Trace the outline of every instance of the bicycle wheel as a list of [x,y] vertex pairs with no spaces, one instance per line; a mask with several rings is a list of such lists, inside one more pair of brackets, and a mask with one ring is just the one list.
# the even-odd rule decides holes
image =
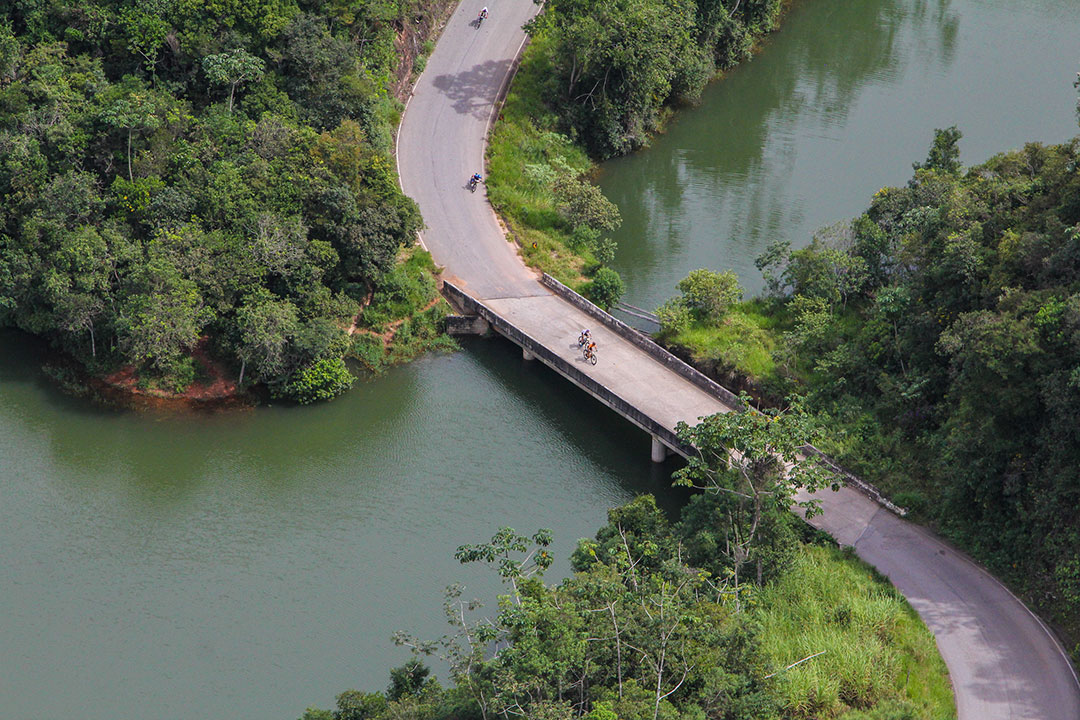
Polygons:
[[590,363],[595,366],[597,363],[597,357],[596,353],[590,353],[589,358]]

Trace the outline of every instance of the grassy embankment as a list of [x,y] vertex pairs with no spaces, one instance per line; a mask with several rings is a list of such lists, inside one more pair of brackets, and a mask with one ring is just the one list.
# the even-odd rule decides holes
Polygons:
[[874,570],[847,551],[815,545],[801,546],[794,566],[778,580],[760,591],[754,612],[763,629],[762,642],[766,654],[779,669],[817,653],[824,653],[779,674],[778,694],[785,718],[839,718],[843,720],[944,720],[955,717],[955,705],[947,671],[939,655],[932,635],[900,594]]
[[450,311],[449,305],[439,294],[436,277],[438,269],[427,251],[415,246],[403,252],[401,262],[385,276],[358,318],[352,334],[351,358],[358,361],[369,371],[376,373],[392,365],[408,361],[428,351],[450,351],[458,348],[456,342],[443,331],[443,320]]
[[[760,401],[769,405],[777,405],[794,392],[803,392],[819,379],[815,374],[815,357],[809,353],[801,353],[792,348],[800,333],[799,319],[788,305],[769,298],[757,297],[731,305],[719,321],[691,317],[684,328],[666,328],[653,335],[658,342],[682,357],[706,374],[736,386],[748,389]],[[861,321],[855,312],[837,311],[834,321],[837,327],[849,329]],[[838,451],[842,437],[830,438],[832,452]]]
[[708,374],[720,377],[735,375],[770,394],[782,387],[786,378],[777,362],[776,353],[780,345],[778,334],[789,328],[790,318],[784,313],[771,312],[766,301],[754,299],[736,304],[730,307],[720,322],[692,319],[685,328],[674,331],[669,330],[657,334],[658,341],[689,360]]
[[546,38],[538,37],[525,49],[521,64],[510,88],[498,120],[490,137],[487,151],[488,171],[486,182],[489,199],[504,221],[520,247],[521,256],[529,266],[550,274],[569,286],[578,290],[585,281],[585,272],[596,264],[588,249],[574,243],[568,225],[561,215],[545,169],[564,167],[578,173],[588,173],[595,167],[586,152],[558,131],[559,119],[543,101],[544,84],[551,75],[551,61]]
[[[559,76],[553,60],[556,54],[555,40],[542,31],[531,38],[489,140],[487,151],[488,175],[486,180],[489,198],[519,245],[522,257],[529,266],[550,274],[574,289],[584,290],[588,279],[600,265],[589,240],[575,235],[554,190],[556,176],[589,177],[597,168],[582,143],[565,134],[566,123],[545,99],[558,96],[561,91],[553,86]],[[792,2],[779,3],[777,12],[767,14],[750,28],[735,24],[747,33],[726,49],[722,67],[719,58],[711,79],[721,79],[724,70],[757,52]],[[676,108],[662,104],[646,122],[649,128],[661,128]]]

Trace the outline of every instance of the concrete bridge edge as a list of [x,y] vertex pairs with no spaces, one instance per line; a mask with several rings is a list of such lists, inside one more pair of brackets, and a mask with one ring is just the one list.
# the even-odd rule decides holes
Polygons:
[[[490,325],[491,329],[522,348],[524,358],[528,360],[538,360],[638,427],[650,436],[653,444],[649,455],[657,462],[662,462],[671,451],[686,457],[693,453],[693,449],[681,443],[673,432],[656,422],[588,375],[584,373],[514,326],[485,304],[469,295],[448,280],[443,285],[443,291],[452,304],[469,314],[481,317]],[[655,460],[660,455],[657,443],[663,448],[663,459]]]

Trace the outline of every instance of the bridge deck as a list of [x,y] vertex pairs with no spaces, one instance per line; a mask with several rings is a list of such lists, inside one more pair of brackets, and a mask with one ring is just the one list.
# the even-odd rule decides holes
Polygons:
[[[717,398],[672,372],[664,365],[645,354],[636,346],[573,305],[554,295],[548,294],[542,296],[490,299],[484,302],[510,323],[589,375],[619,398],[673,432],[678,421],[694,422],[698,418],[733,409]],[[598,363],[593,367],[585,362],[575,340],[583,328],[589,328],[597,344]]]

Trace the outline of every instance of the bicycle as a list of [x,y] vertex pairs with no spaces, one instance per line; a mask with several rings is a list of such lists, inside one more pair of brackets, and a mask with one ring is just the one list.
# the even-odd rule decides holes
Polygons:
[[595,349],[587,347],[583,348],[583,358],[592,365],[595,366],[597,363],[597,353]]
[[488,18],[488,13],[486,8],[480,12],[477,17],[476,24],[476,28],[479,29],[484,19]]

